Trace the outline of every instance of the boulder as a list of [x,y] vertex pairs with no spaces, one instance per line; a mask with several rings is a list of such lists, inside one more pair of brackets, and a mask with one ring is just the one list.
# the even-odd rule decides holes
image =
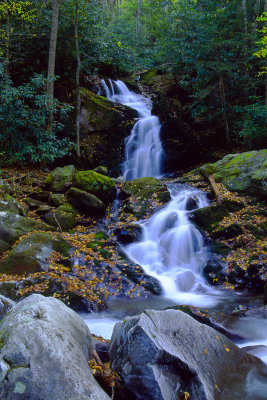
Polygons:
[[125,245],[129,244],[133,242],[140,241],[142,236],[142,229],[140,225],[136,224],[128,224],[125,226],[120,226],[116,228],[113,232],[119,243]]
[[35,191],[37,192],[33,192],[28,195],[28,197],[32,198],[32,199],[43,202],[48,202],[48,200],[50,196],[50,192],[48,191]]
[[54,230],[54,228],[49,226],[46,224],[35,220],[31,218],[20,216],[16,214],[9,212],[0,212],[0,240],[1,240],[11,245],[21,236],[33,231],[37,230],[37,231],[41,230],[46,231],[50,230]]
[[7,400],[49,400],[53,399],[60,400],[106,400],[110,399],[95,380],[88,366],[88,362],[92,355],[92,341],[89,329],[79,316],[60,301],[54,298],[46,298],[40,295],[34,294],[25,299],[15,306],[9,314],[1,321],[0,330],[0,341],[1,345],[0,356],[0,398]]
[[233,400],[240,396],[246,399],[246,376],[251,369],[263,369],[263,363],[255,357],[241,350],[222,334],[210,327],[198,322],[188,315],[178,310],[171,310],[159,311],[147,310],[136,316],[127,318],[115,325],[110,343],[109,352],[112,367],[120,376],[130,398],[134,399],[159,400],[167,400],[189,398],[193,400]]
[[76,208],[82,212],[88,215],[93,216],[99,216],[104,214],[106,208],[104,204],[99,198],[92,194],[86,192],[86,191],[74,188],[72,188],[67,192],[67,196],[70,203]]
[[97,197],[101,200],[106,204],[110,203],[115,199],[116,195],[116,191],[115,182],[110,178],[106,176],[100,174],[94,171],[89,170],[87,171],[79,171],[75,173],[74,178],[73,186],[81,190],[83,190]]
[[108,176],[108,168],[105,166],[99,166],[95,168],[94,171],[102,175]]
[[69,165],[69,166],[62,167],[58,167],[50,173],[45,182],[45,184],[49,187],[50,191],[55,192],[64,192],[68,190],[70,188],[73,176],[75,171],[75,167],[73,165]]
[[121,190],[120,197],[126,199],[126,211],[134,214],[140,218],[144,217],[148,212],[153,203],[156,205],[164,204],[171,200],[169,191],[167,189],[166,185],[162,184],[158,179],[151,177],[145,177],[126,182],[123,186]]
[[213,174],[215,181],[223,183],[225,187],[232,191],[240,192],[245,194],[249,193],[257,196],[267,198],[267,150],[261,150],[259,151],[254,151],[237,154],[229,154],[217,162],[212,164],[205,164],[200,168],[200,172],[207,177]]
[[30,210],[33,210],[45,205],[44,203],[38,200],[33,199],[29,197],[27,197],[23,200],[24,202],[25,203],[26,203]]
[[67,203],[65,203],[57,208],[54,212],[52,211],[47,212],[44,216],[44,218],[45,222],[54,227],[58,228],[58,224],[59,225],[63,231],[67,231],[74,228],[76,224],[77,211],[73,208],[71,204]]
[[21,204],[7,193],[6,193],[2,195],[4,196],[0,196],[0,212],[4,212],[6,211],[15,213],[25,217],[26,215],[27,217],[27,211],[26,207]]
[[124,139],[129,135],[134,124],[134,119],[138,116],[136,110],[121,104],[115,103],[86,89],[81,88],[81,157],[80,162],[85,168],[92,169],[101,165],[107,166],[108,169],[113,171],[118,176],[120,172],[120,165],[123,160]]
[[66,257],[70,254],[68,252],[70,247],[60,236],[52,235],[48,233],[41,232],[39,233],[35,233],[24,239],[10,251],[7,258],[0,263],[0,273],[13,274],[11,275],[17,274],[32,273],[40,271],[46,271],[49,266],[48,258],[52,252],[57,252]]

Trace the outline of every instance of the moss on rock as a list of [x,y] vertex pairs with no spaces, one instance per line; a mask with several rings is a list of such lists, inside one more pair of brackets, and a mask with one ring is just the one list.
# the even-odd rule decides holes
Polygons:
[[94,171],[89,170],[87,171],[79,171],[74,174],[74,186],[79,189],[83,190],[92,194],[96,196],[106,204],[114,200],[116,196],[116,189],[114,181],[110,178],[106,176],[100,174]]
[[45,182],[52,192],[63,192],[67,190],[71,185],[72,179],[75,171],[75,167],[73,165],[69,165],[61,168],[62,167],[57,167],[47,178]]

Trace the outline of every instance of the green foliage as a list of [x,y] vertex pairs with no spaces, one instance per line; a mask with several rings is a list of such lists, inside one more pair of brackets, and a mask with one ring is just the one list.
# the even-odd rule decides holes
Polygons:
[[9,162],[18,161],[22,163],[30,162],[33,163],[43,163],[50,162],[67,154],[69,150],[69,140],[65,138],[60,140],[56,135],[63,127],[63,121],[66,117],[70,107],[55,100],[52,108],[54,113],[57,117],[50,132],[46,129],[50,111],[47,106],[46,85],[46,80],[41,75],[36,75],[28,82],[16,88],[5,72],[5,66],[2,62],[0,65],[0,152],[4,153],[5,160]]
[[255,96],[250,98],[251,104],[244,106],[237,106],[235,109],[238,114],[238,117],[235,124],[237,128],[239,136],[245,141],[249,141],[251,145],[255,146],[263,144],[266,139],[267,134],[266,130],[267,110],[266,106],[262,103],[262,99]]

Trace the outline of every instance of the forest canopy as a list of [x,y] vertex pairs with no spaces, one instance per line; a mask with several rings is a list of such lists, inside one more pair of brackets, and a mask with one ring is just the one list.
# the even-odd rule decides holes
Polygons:
[[[76,131],[74,109],[79,113],[79,101],[77,85],[82,86],[96,76],[117,78],[141,73],[151,68],[174,79],[177,86],[185,91],[190,99],[190,114],[195,122],[206,122],[214,126],[220,124],[224,131],[228,147],[239,145],[249,148],[260,148],[264,145],[265,133],[267,91],[266,78],[266,22],[267,14],[264,8],[264,0],[122,0],[78,0],[16,1],[6,0],[0,2],[0,59],[1,63],[0,74],[1,101],[0,108],[0,150],[3,161],[36,163],[49,162],[72,152],[79,143],[74,137]],[[56,29],[53,43],[53,25]],[[55,55],[54,66],[52,58],[53,50]]]

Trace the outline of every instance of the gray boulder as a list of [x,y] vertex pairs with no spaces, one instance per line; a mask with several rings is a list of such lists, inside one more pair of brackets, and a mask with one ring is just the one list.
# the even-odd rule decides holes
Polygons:
[[25,299],[15,306],[10,313],[0,323],[0,341],[1,345],[0,358],[0,399],[9,400],[109,400],[109,396],[104,392],[95,380],[87,364],[91,356],[92,346],[92,341],[89,329],[83,321],[77,314],[55,298],[46,298],[40,295],[34,294]]
[[78,189],[74,188],[72,188],[67,192],[67,196],[69,201],[74,207],[90,216],[97,216],[102,215],[106,212],[105,211],[106,208],[104,204],[99,198],[94,195],[83,190]]
[[116,324],[111,339],[109,351],[112,368],[119,373],[131,399],[160,400],[184,399],[187,392],[190,396],[190,400],[234,400],[238,398],[245,398],[246,388],[245,389],[246,376],[251,369],[263,368],[263,363],[257,358],[241,350],[222,334],[212,328],[198,322],[188,315],[180,311],[174,310],[157,311],[147,310],[136,316],[127,318],[121,322]]
[[50,191],[55,192],[63,192],[67,190],[71,185],[72,179],[75,171],[75,167],[73,165],[69,165],[69,166],[62,167],[58,167],[50,173],[45,182]]
[[2,295],[0,295],[0,320],[4,317],[6,313],[8,313],[13,307],[16,303],[12,300]]

